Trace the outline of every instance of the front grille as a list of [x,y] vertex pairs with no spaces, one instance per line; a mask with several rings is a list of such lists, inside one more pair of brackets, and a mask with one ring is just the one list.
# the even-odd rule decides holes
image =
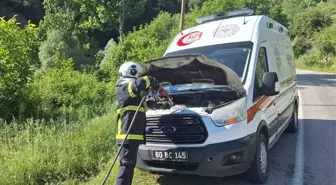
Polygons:
[[169,169],[180,170],[191,171],[196,169],[197,167],[197,163],[190,163],[174,162],[170,162],[152,161],[146,161],[147,165],[151,167],[158,168]]
[[205,126],[200,117],[196,116],[176,115],[164,115],[166,116],[154,117],[147,117],[146,128],[146,143],[175,144],[198,144],[202,143],[206,140],[207,136],[207,132]]

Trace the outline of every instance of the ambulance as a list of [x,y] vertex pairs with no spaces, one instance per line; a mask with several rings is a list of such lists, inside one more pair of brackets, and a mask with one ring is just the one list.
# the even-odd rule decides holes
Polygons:
[[149,109],[146,113],[147,120],[145,134],[145,144],[139,146],[137,167],[143,170],[158,173],[168,173],[187,174],[203,176],[222,177],[240,174],[245,174],[248,181],[256,183],[266,183],[270,169],[269,151],[280,138],[285,131],[295,133],[298,129],[298,111],[299,101],[296,72],[292,46],[288,29],[278,22],[264,15],[255,15],[253,10],[243,9],[204,17],[197,19],[198,25],[180,32],[173,40],[162,57],[147,61],[142,64],[145,70],[144,74],[154,76],[163,84],[165,89],[171,97],[170,101],[163,99],[156,100],[154,96],[148,101]]

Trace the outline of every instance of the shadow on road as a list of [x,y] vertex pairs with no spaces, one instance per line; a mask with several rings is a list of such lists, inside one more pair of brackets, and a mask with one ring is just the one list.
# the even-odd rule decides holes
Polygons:
[[325,84],[329,86],[336,86],[336,74],[315,74],[311,73],[313,74],[297,74],[298,79],[299,83],[299,85],[317,86],[321,86],[321,84]]
[[304,146],[304,169],[302,172],[304,180],[304,185],[320,185],[324,184],[328,185],[335,184],[336,180],[336,135],[335,137],[336,129],[336,119],[303,119],[304,131],[304,140],[303,138]]

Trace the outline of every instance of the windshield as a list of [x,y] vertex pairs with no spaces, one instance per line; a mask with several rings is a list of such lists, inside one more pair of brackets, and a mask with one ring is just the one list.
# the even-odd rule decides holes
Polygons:
[[246,75],[246,70],[248,67],[248,63],[253,45],[253,43],[251,42],[243,42],[239,43],[234,43],[215,45],[201,47],[183,50],[178,51],[169,53],[164,56],[169,56],[189,54],[201,54],[213,60],[223,64],[231,69],[236,72],[238,76],[242,79],[242,83]]

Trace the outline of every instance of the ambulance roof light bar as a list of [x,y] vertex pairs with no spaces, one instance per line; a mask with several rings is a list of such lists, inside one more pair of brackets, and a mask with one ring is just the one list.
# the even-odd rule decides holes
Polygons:
[[201,24],[213,21],[229,18],[241,16],[249,16],[254,14],[254,10],[250,9],[242,9],[240,10],[236,10],[225,13],[226,12],[216,14],[214,15],[207,16],[198,18],[196,20],[197,23]]

